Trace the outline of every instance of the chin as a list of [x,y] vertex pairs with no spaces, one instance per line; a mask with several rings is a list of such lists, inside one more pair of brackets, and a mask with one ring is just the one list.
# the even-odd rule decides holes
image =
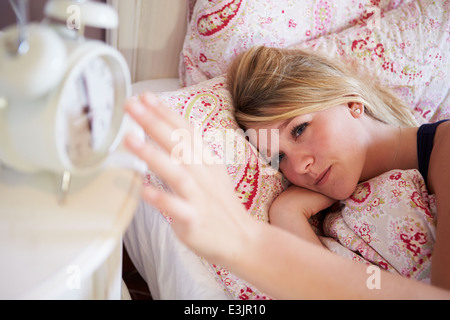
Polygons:
[[332,193],[331,191],[332,194],[326,196],[339,201],[343,200],[347,200],[354,192],[357,186],[357,184],[350,184],[348,185],[335,187]]

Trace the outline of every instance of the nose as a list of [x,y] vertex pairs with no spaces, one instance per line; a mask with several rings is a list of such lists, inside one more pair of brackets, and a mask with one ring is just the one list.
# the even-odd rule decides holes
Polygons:
[[311,155],[303,155],[301,156],[297,156],[296,158],[292,159],[292,168],[296,174],[301,175],[303,175],[309,173],[313,165],[314,161],[314,157]]

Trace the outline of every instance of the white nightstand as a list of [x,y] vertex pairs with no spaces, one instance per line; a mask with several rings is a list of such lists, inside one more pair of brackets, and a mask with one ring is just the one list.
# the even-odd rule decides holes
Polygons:
[[142,182],[141,175],[131,170],[111,167],[91,176],[82,178],[76,177],[72,179],[70,192],[64,205],[58,204],[59,177],[48,173],[32,174],[23,174],[0,166],[0,299],[121,299],[122,235],[131,221],[140,193]]

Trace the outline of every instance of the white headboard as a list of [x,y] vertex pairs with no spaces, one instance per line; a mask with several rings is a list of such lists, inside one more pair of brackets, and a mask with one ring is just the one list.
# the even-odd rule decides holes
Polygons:
[[169,78],[177,78],[180,55],[186,32],[187,22],[188,0],[107,0],[119,12],[119,29],[107,32],[107,42],[120,50],[128,62],[133,82],[152,79]]

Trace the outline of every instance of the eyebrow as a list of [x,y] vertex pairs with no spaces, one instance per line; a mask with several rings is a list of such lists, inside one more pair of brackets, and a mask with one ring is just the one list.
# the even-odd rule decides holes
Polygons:
[[288,125],[293,119],[289,118],[279,125],[277,129],[281,131],[281,130],[286,128]]

